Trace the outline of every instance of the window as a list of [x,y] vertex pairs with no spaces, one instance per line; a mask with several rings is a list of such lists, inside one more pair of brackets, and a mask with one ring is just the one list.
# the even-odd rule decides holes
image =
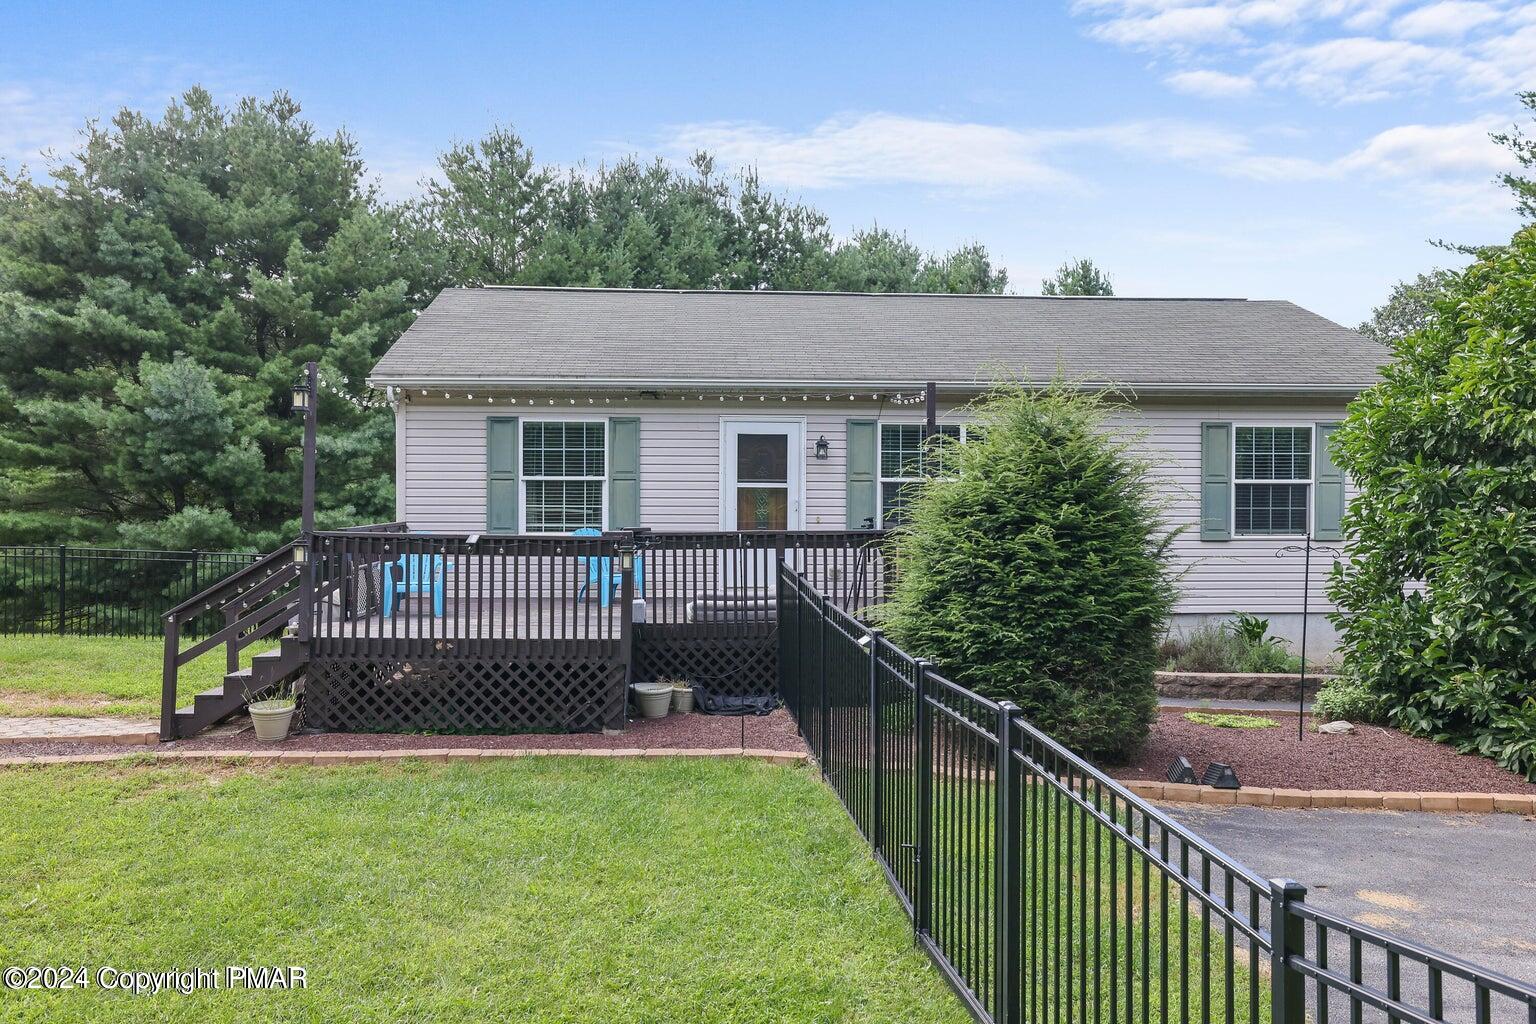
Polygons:
[[1234,533],[1242,535],[1301,535],[1307,533],[1312,477],[1312,427],[1253,427],[1237,426],[1234,433]]
[[924,449],[922,424],[881,424],[879,467],[881,526],[892,526],[900,523],[906,502],[910,499],[915,485],[928,478],[947,476],[944,453],[945,445],[963,440],[963,428],[958,425],[940,425],[933,447]]
[[583,527],[602,529],[604,525],[604,494],[606,478],[605,427],[604,422],[525,421],[522,435],[522,473],[524,490],[525,530],[530,533],[565,533]]

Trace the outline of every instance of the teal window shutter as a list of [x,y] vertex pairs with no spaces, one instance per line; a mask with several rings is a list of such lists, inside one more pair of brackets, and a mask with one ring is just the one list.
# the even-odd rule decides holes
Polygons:
[[636,417],[612,418],[609,422],[609,449],[608,453],[609,475],[609,527],[613,529],[626,529],[640,526],[639,460],[640,446],[640,419]]
[[517,533],[519,528],[518,505],[519,492],[518,479],[519,422],[517,418],[501,417],[489,417],[487,421],[487,492],[486,527],[488,532]]
[[1224,422],[1206,422],[1201,424],[1201,499],[1200,540],[1205,541],[1229,541],[1232,536],[1232,424]]
[[847,450],[846,467],[847,493],[845,526],[849,529],[862,529],[877,521],[878,484],[877,480],[878,436],[876,420],[850,420],[846,424],[846,440]]
[[1314,537],[1319,540],[1335,541],[1344,540],[1341,523],[1345,502],[1344,475],[1332,460],[1329,447],[1333,434],[1339,428],[1339,423],[1318,423],[1314,432],[1315,444],[1314,462],[1315,484],[1314,511]]

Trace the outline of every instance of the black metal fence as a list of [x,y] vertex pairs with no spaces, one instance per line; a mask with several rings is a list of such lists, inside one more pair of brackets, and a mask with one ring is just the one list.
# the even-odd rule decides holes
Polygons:
[[999,704],[953,684],[843,610],[789,565],[779,570],[780,689],[789,710],[913,920],[915,936],[977,1019],[984,1022],[1194,1021],[1249,1022],[1505,1020],[1536,1024],[1536,988],[1307,905],[1305,888],[1294,882],[1261,878],[1024,721],[1012,704]]
[[[41,634],[151,637],[162,635],[164,611],[256,561],[260,554],[239,552],[171,551],[62,546],[0,546],[0,634]],[[224,624],[218,616],[203,616],[189,623],[186,629],[199,636]]]

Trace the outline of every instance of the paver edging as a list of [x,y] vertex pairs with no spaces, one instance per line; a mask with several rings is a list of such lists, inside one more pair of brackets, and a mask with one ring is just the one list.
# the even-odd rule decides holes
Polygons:
[[1158,803],[1194,803],[1212,805],[1250,805],[1292,808],[1335,808],[1408,811],[1479,813],[1497,812],[1536,815],[1536,794],[1516,794],[1405,792],[1362,790],[1307,790],[1283,788],[1245,787],[1234,790],[1208,786],[1136,780],[1120,780],[1133,794]]

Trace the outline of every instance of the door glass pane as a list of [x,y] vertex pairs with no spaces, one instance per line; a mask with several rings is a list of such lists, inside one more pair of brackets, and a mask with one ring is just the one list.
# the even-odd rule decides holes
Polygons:
[[763,487],[741,486],[736,489],[737,521],[736,529],[741,531],[762,530],[788,530],[788,492],[786,487]]
[[788,483],[788,437],[782,433],[766,434],[752,434],[742,433],[737,436],[737,482]]

